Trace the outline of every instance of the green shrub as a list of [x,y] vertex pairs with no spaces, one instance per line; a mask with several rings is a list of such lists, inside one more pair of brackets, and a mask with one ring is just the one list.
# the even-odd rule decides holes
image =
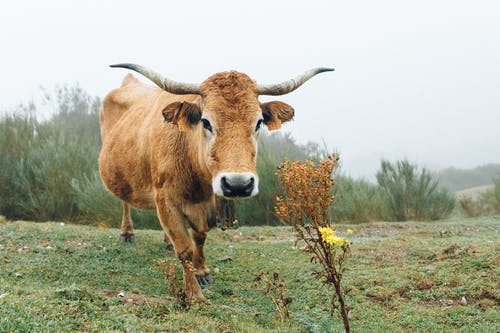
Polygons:
[[484,192],[480,194],[479,201],[484,211],[488,214],[495,214],[500,213],[500,175],[498,175],[493,179],[494,185],[493,189]]
[[477,200],[475,200],[469,195],[463,195],[458,198],[458,200],[459,204],[466,216],[471,217],[475,217],[481,215],[481,209]]
[[420,172],[417,167],[406,160],[396,162],[394,165],[387,161],[381,161],[381,168],[377,173],[376,177],[379,185],[388,197],[388,211],[390,219],[399,221],[414,220],[436,220],[448,216],[454,208],[455,202],[454,198],[450,193],[443,189],[438,189],[438,182],[433,179],[429,171],[423,168]]
[[25,156],[25,152],[35,139],[34,139],[37,123],[33,115],[29,114],[29,110],[24,110],[16,115],[8,115],[4,117],[0,123],[0,199],[0,213],[5,215],[8,218],[23,218],[19,212],[19,204],[27,200],[27,193],[24,192],[23,186],[18,180],[20,160]]
[[334,189],[335,202],[330,210],[330,215],[335,222],[349,222],[356,223],[378,221],[387,219],[387,196],[381,191],[380,187],[363,179],[357,180],[347,177],[339,176],[335,178],[336,182]]
[[463,196],[459,198],[459,202],[465,214],[470,217],[473,217],[481,215],[491,215],[500,213],[500,175],[493,178],[494,187],[492,189],[482,192],[477,199],[474,200],[471,196]]
[[48,121],[42,122],[38,121],[35,115],[40,111],[35,105],[20,106],[15,113],[5,116],[0,121],[0,167],[2,171],[0,179],[0,212],[13,219],[26,219],[39,221],[54,220],[72,220],[79,215],[74,193],[71,186],[72,181],[89,175],[94,171],[100,137],[97,124],[98,99],[91,97],[78,87],[71,88],[59,88],[54,101],[55,113]]

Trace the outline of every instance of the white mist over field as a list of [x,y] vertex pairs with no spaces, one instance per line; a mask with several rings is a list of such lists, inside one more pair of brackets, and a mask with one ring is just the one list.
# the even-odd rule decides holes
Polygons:
[[296,113],[295,121],[285,126],[299,142],[325,142],[330,149],[340,151],[344,170],[352,175],[372,178],[382,158],[393,160],[405,158],[433,169],[451,166],[466,168],[500,160],[500,4],[495,1],[348,1],[253,1],[244,3],[231,1],[108,1],[18,0],[0,4],[0,36],[2,71],[0,78],[0,111],[6,112],[40,94],[40,85],[49,89],[57,85],[78,83],[89,93],[103,97],[108,91],[119,85],[127,70],[108,68],[109,63],[134,62],[153,68],[178,81],[201,82],[215,72],[232,69],[245,72],[260,83],[281,82],[313,67],[323,66],[334,67],[336,71],[319,75],[291,94],[277,98],[294,106]]

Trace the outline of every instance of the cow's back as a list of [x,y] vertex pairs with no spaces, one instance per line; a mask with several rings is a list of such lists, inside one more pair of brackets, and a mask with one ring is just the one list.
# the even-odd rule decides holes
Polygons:
[[140,103],[142,101],[147,102],[151,93],[154,88],[146,86],[138,80],[131,74],[127,74],[122,83],[121,87],[111,91],[104,99],[101,108],[99,116],[101,135],[103,142],[107,135],[125,114],[133,108],[134,104]]

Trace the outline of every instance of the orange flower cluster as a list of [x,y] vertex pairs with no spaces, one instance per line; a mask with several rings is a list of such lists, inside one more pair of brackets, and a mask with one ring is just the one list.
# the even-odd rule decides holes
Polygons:
[[326,226],[328,223],[328,208],[332,203],[334,199],[331,193],[334,183],[332,173],[338,161],[338,156],[330,156],[316,164],[310,160],[292,162],[286,159],[278,168],[277,175],[281,182],[286,194],[286,199],[278,196],[275,211],[276,215],[291,224],[297,224],[304,225],[307,223],[312,223],[316,226]]

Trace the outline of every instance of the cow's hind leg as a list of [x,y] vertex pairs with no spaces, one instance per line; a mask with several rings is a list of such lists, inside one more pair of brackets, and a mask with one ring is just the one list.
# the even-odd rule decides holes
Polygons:
[[122,201],[122,206],[123,210],[122,217],[121,228],[120,239],[125,242],[133,242],[134,240],[134,230],[130,212],[130,205],[124,201]]

